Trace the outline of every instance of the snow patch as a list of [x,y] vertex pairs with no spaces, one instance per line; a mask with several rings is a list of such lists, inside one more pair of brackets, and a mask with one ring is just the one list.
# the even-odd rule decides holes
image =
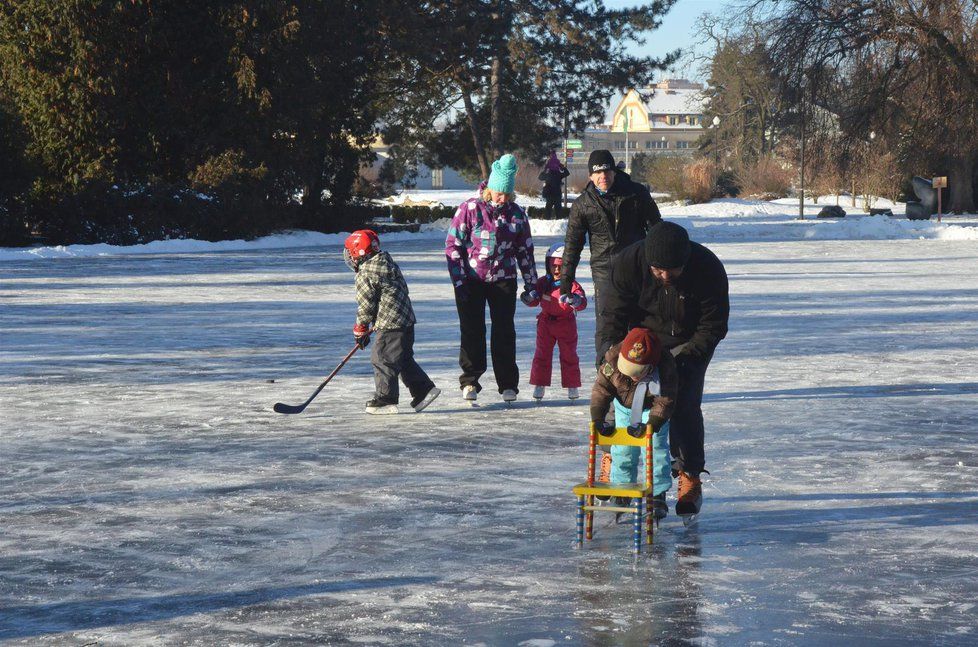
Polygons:
[[[839,219],[816,220],[815,216],[821,206],[806,202],[805,220],[797,219],[796,202],[786,199],[767,202],[728,198],[704,204],[660,204],[663,217],[687,228],[695,240],[702,242],[841,240],[978,240],[978,215],[946,216],[943,223],[935,220],[915,221],[879,215],[871,216],[856,212]],[[250,241],[239,240],[215,242],[192,240],[168,240],[130,246],[118,246],[102,244],[22,248],[0,248],[0,261],[156,254],[208,253],[341,245],[348,233],[327,234],[305,231],[290,231]],[[442,237],[451,224],[448,217],[421,225],[418,233],[402,232],[381,235],[383,243]],[[445,204],[459,204],[472,194],[458,191],[402,194],[398,199],[428,200]],[[531,231],[534,236],[562,236],[566,234],[567,221],[530,219]],[[520,197],[520,205],[530,206],[539,201]]]

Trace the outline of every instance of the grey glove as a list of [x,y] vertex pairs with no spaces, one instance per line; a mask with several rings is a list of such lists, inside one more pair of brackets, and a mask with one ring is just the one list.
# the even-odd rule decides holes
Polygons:
[[690,348],[689,342],[687,342],[670,349],[670,352],[674,358],[678,358],[680,355],[687,354]]

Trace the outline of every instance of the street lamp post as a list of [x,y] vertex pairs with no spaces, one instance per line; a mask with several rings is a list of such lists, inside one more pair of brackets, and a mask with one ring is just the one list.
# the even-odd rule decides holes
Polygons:
[[803,88],[799,87],[801,99],[800,112],[800,148],[799,165],[800,169],[799,188],[799,212],[798,219],[803,221],[804,217],[805,176],[805,110]]
[[715,130],[714,140],[715,156],[715,167],[717,175],[719,176],[719,169],[720,165],[719,154],[719,131],[718,127],[721,122],[719,116],[713,116],[712,123]]
[[[864,210],[868,212],[870,207],[869,187],[866,186],[865,179],[864,182]],[[873,143],[876,137],[875,131],[870,131],[869,136],[870,141],[867,150],[867,154],[871,153],[872,151]],[[867,156],[866,162],[863,166],[863,169],[870,168],[870,161]]]

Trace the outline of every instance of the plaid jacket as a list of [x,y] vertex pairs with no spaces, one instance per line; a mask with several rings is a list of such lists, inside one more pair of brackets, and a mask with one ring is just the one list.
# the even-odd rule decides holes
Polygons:
[[371,325],[375,329],[386,330],[404,328],[415,324],[416,320],[406,283],[398,266],[387,252],[382,251],[360,264],[355,276],[356,297],[358,306],[356,324]]

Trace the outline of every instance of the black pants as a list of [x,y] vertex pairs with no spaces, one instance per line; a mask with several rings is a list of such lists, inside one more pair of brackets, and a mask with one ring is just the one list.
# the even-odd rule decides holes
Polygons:
[[591,271],[593,286],[593,300],[595,316],[595,345],[596,357],[595,366],[599,368],[603,360],[604,355],[611,346],[621,340],[612,340],[607,338],[604,307],[605,301],[602,297],[607,295],[610,279],[610,267],[592,267]]
[[490,345],[494,375],[500,393],[507,389],[518,391],[519,371],[516,361],[516,351],[515,316],[517,283],[515,279],[489,283],[474,281],[468,283],[469,292],[467,300],[461,301],[456,291],[456,303],[459,319],[461,335],[459,362],[462,373],[459,380],[461,387],[472,385],[481,390],[479,379],[487,369],[485,308],[488,302],[491,324]]
[[682,471],[697,477],[705,466],[704,435],[704,422],[701,408],[705,376],[711,357],[703,359],[681,356],[676,359],[679,386],[677,400],[670,422],[670,446],[673,459],[672,464],[674,472]]
[[545,200],[545,210],[544,219],[555,219],[561,216],[559,209],[561,205],[561,198],[559,194],[556,196],[544,196]]
[[372,341],[373,348],[371,358],[375,376],[375,397],[386,404],[397,404],[399,399],[398,376],[402,380],[411,393],[412,399],[417,399],[427,394],[435,385],[414,359],[413,347],[415,336],[414,325],[402,329],[382,330],[375,331]]

